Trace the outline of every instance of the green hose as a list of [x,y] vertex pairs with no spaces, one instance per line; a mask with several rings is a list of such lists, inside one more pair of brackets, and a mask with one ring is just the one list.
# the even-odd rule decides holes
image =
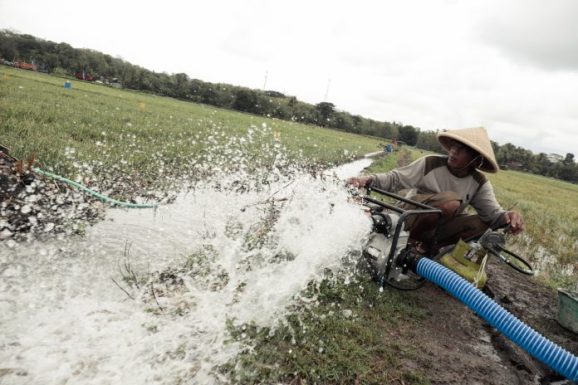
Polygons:
[[33,171],[38,174],[66,183],[79,189],[101,200],[114,206],[117,206],[129,208],[154,208],[158,207],[158,204],[137,204],[128,202],[124,202],[113,199],[90,189],[83,185],[74,181],[68,179],[52,173],[42,170],[38,168],[33,168]]

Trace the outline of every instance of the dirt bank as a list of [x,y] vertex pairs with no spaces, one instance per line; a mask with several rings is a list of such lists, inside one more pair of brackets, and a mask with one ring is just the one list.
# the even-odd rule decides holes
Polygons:
[[[418,344],[419,348],[415,360],[403,362],[407,370],[419,370],[434,384],[470,384],[474,385],[507,384],[571,384],[560,376],[554,373],[499,333],[464,305],[436,286],[428,283],[421,289],[407,294],[421,307],[426,310],[427,316],[420,327],[410,330],[403,330],[398,337],[402,344]],[[578,336],[560,326],[557,321],[557,293],[535,282],[533,278],[525,276],[514,271],[507,266],[494,261],[488,267],[489,279],[487,287],[495,300],[520,319],[551,340],[574,354],[578,354]]]

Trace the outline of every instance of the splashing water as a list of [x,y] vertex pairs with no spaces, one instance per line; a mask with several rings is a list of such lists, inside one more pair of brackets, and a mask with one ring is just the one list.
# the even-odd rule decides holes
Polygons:
[[[287,176],[278,176],[263,188],[238,191],[221,187],[235,185],[235,178],[220,178],[218,184],[199,185],[193,192],[181,194],[175,202],[153,211],[109,210],[105,220],[88,230],[84,238],[25,243],[0,248],[0,382],[4,384],[165,384],[182,383],[211,384],[228,382],[213,369],[235,357],[241,347],[230,341],[227,324],[240,325],[251,323],[261,326],[272,326],[284,317],[286,309],[310,281],[322,279],[324,269],[339,270],[346,253],[358,248],[370,229],[370,221],[355,204],[349,202],[341,181],[300,172]],[[362,161],[349,170],[334,170],[342,177],[353,175],[368,164]]]

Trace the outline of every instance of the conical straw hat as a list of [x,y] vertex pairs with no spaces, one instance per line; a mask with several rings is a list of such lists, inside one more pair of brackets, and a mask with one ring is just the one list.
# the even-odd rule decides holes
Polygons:
[[474,128],[469,128],[443,131],[438,133],[437,137],[442,146],[448,151],[450,150],[450,139],[457,141],[477,151],[484,159],[482,165],[478,168],[483,171],[494,173],[498,172],[499,169],[490,140],[484,127],[478,127]]

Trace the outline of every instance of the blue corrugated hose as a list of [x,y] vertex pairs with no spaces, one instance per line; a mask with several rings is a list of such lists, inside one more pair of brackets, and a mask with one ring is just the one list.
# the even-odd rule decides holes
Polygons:
[[418,261],[416,270],[417,274],[431,281],[441,287],[461,301],[474,311],[491,325],[498,330],[531,355],[571,381],[578,381],[578,357],[555,344],[518,319],[467,281],[457,274],[434,261],[426,258],[422,258]]
[[158,204],[139,204],[128,202],[124,202],[116,200],[101,194],[81,184],[71,180],[63,177],[43,170],[38,168],[33,168],[33,171],[38,174],[49,177],[53,179],[61,181],[77,188],[101,200],[114,206],[117,206],[129,208],[154,208],[158,207]]

